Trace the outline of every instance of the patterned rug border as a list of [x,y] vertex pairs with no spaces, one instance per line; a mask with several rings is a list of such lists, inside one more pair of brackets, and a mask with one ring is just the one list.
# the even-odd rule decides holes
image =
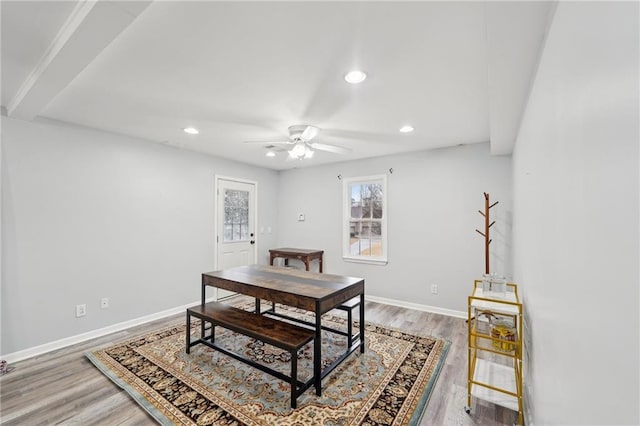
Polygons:
[[[184,319],[177,320],[174,324],[135,335],[94,349],[85,353],[86,358],[103,374],[115,384],[133,398],[135,402],[160,424],[168,426],[176,424],[161,412],[142,395],[100,360],[95,357],[94,352],[99,352],[115,345],[128,344],[151,334],[160,334],[176,328],[185,328]],[[431,376],[416,404],[417,408],[406,425],[410,426],[417,426],[425,414],[433,389],[443,367],[451,345],[450,341],[441,337],[433,336],[422,333],[405,331],[395,327],[369,321],[365,321],[365,326],[377,327],[401,333],[435,340],[435,345],[441,345],[439,358]]]
[[[451,342],[445,339],[433,336],[428,336],[428,337],[436,339],[443,344],[441,355],[427,386],[426,386],[422,395],[419,400],[418,405],[422,408],[417,411],[409,422],[409,426],[415,426],[419,424],[426,411],[427,406],[432,394],[433,389],[439,376],[450,347]],[[427,337],[427,336],[421,335],[421,337]]]
[[90,351],[84,354],[94,366],[99,369],[101,373],[111,380],[115,384],[133,398],[137,404],[162,425],[168,425],[166,426],[175,425],[171,421],[158,410],[153,405],[149,403],[147,399],[125,382],[122,378],[117,375],[94,356]]

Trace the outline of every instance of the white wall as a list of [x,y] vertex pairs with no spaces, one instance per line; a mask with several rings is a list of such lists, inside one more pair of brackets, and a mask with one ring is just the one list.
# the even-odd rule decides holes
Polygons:
[[639,253],[639,164],[638,3],[588,2],[560,2],[551,27],[514,152],[514,277],[522,287],[530,332],[528,374],[526,384],[531,420],[538,425],[639,424]]
[[[218,174],[258,181],[260,215],[257,226],[272,226],[276,231],[278,173],[271,171],[117,135],[53,123],[28,123],[2,117],[2,337],[0,352],[4,355],[198,301],[200,296],[200,274],[214,268],[214,175]],[[275,244],[275,234],[257,236],[260,253]],[[75,319],[75,304],[87,303],[87,316]],[[101,297],[110,298],[110,309],[100,310]],[[267,257],[259,256],[258,261],[264,263]]]
[[[510,275],[510,240],[511,218],[511,157],[490,157],[488,143],[442,149],[287,171],[280,174],[278,246],[325,249],[325,272],[365,277],[367,295],[457,311],[466,313],[466,302],[474,280],[484,273],[484,240],[474,229],[484,227],[484,218],[477,212],[484,209],[483,192],[489,192],[492,199],[500,203],[491,210],[497,223],[492,227],[493,249],[492,270]],[[380,174],[388,174],[388,264],[384,266],[350,263],[342,260],[342,183],[337,177],[340,173],[344,178]],[[430,294],[430,284],[439,284],[439,295]],[[297,222],[299,212],[307,216],[304,222]]]

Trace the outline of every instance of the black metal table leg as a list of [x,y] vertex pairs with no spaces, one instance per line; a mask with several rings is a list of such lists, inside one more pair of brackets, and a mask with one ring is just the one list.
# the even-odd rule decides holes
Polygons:
[[359,316],[360,318],[360,352],[363,353],[365,352],[365,321],[364,310],[365,304],[364,291],[360,296]]
[[321,346],[321,319],[320,306],[319,302],[316,302],[315,311],[315,317],[316,315],[315,324],[314,353],[314,375],[315,381],[316,395],[321,396],[321,387],[322,373],[321,369],[322,365]]
[[189,354],[190,352],[190,336],[191,332],[190,315],[189,311],[187,309],[186,318],[186,353]]
[[297,386],[297,351],[292,349],[291,354],[291,375],[290,373],[291,380],[290,385],[291,383],[291,407],[296,409],[297,403],[297,393],[298,395]]

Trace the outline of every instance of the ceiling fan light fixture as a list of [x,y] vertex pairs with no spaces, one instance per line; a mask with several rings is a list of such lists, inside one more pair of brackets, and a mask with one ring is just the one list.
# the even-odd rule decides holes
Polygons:
[[294,145],[294,146],[289,152],[293,157],[297,158],[301,158],[305,156],[306,150],[306,146],[302,143],[298,143]]
[[291,157],[296,159],[300,159],[311,158],[313,155],[313,150],[309,149],[304,142],[297,142],[291,150],[288,151]]
[[362,71],[358,70],[353,70],[349,72],[344,77],[347,82],[351,84],[358,84],[362,82],[366,79],[366,75],[367,74]]
[[413,126],[409,125],[404,125],[406,126],[403,126],[398,130],[402,133],[410,133],[414,131],[415,130]]
[[183,130],[184,132],[192,135],[196,135],[199,134],[199,130],[193,127],[185,127],[187,128],[183,128]]

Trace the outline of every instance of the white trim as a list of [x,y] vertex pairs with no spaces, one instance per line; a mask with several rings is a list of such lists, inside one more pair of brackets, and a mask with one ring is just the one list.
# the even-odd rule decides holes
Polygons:
[[[345,178],[343,181],[342,209],[343,213],[342,244],[342,257],[344,261],[371,264],[386,265],[388,262],[388,205],[388,188],[387,175],[377,175],[358,177]],[[350,254],[350,232],[351,210],[351,194],[349,190],[350,186],[355,183],[362,183],[367,184],[374,182],[382,182],[383,188],[382,198],[383,208],[382,218],[374,221],[381,223],[382,229],[382,256],[355,256]]]
[[365,295],[365,300],[395,306],[438,314],[444,315],[457,318],[467,319],[467,312],[453,310],[427,305],[418,304],[399,300],[383,298],[374,296]]
[[[191,303],[142,317],[119,323],[99,329],[51,342],[5,355],[0,355],[0,359],[4,359],[9,363],[13,363],[76,344],[150,322],[184,312],[187,308],[198,304],[200,301]],[[397,300],[365,295],[365,300],[400,307],[466,319],[468,313],[425,305],[418,304]],[[207,302],[215,300],[215,296],[206,299]]]
[[352,256],[343,256],[343,261],[348,262],[369,264],[384,265],[388,264],[388,260],[384,259],[383,260],[376,258],[350,257]]
[[[126,321],[109,326],[44,344],[5,355],[0,355],[0,359],[4,359],[9,363],[17,362],[29,358],[66,347],[130,328],[136,326],[184,312],[189,307],[199,304],[199,299],[198,301],[163,311],[138,318]],[[207,298],[207,302],[215,300],[214,298]]]
[[[258,238],[259,233],[256,231],[259,229],[258,218],[258,182],[250,180],[215,174],[214,177],[214,247],[214,269],[219,270],[218,261],[218,240],[220,236],[218,233],[218,204],[220,180],[231,181],[254,185],[254,211],[253,215],[254,231],[253,229],[255,243],[253,246],[253,259],[254,263],[258,263],[258,247],[259,243]],[[218,288],[214,288],[215,300],[218,300]]]
[[8,102],[7,109],[8,114],[12,115],[14,111],[42,76],[48,67],[60,52],[65,45],[77,31],[97,2],[92,0],[79,0],[67,19],[42,56],[37,64],[24,81],[12,99]]

